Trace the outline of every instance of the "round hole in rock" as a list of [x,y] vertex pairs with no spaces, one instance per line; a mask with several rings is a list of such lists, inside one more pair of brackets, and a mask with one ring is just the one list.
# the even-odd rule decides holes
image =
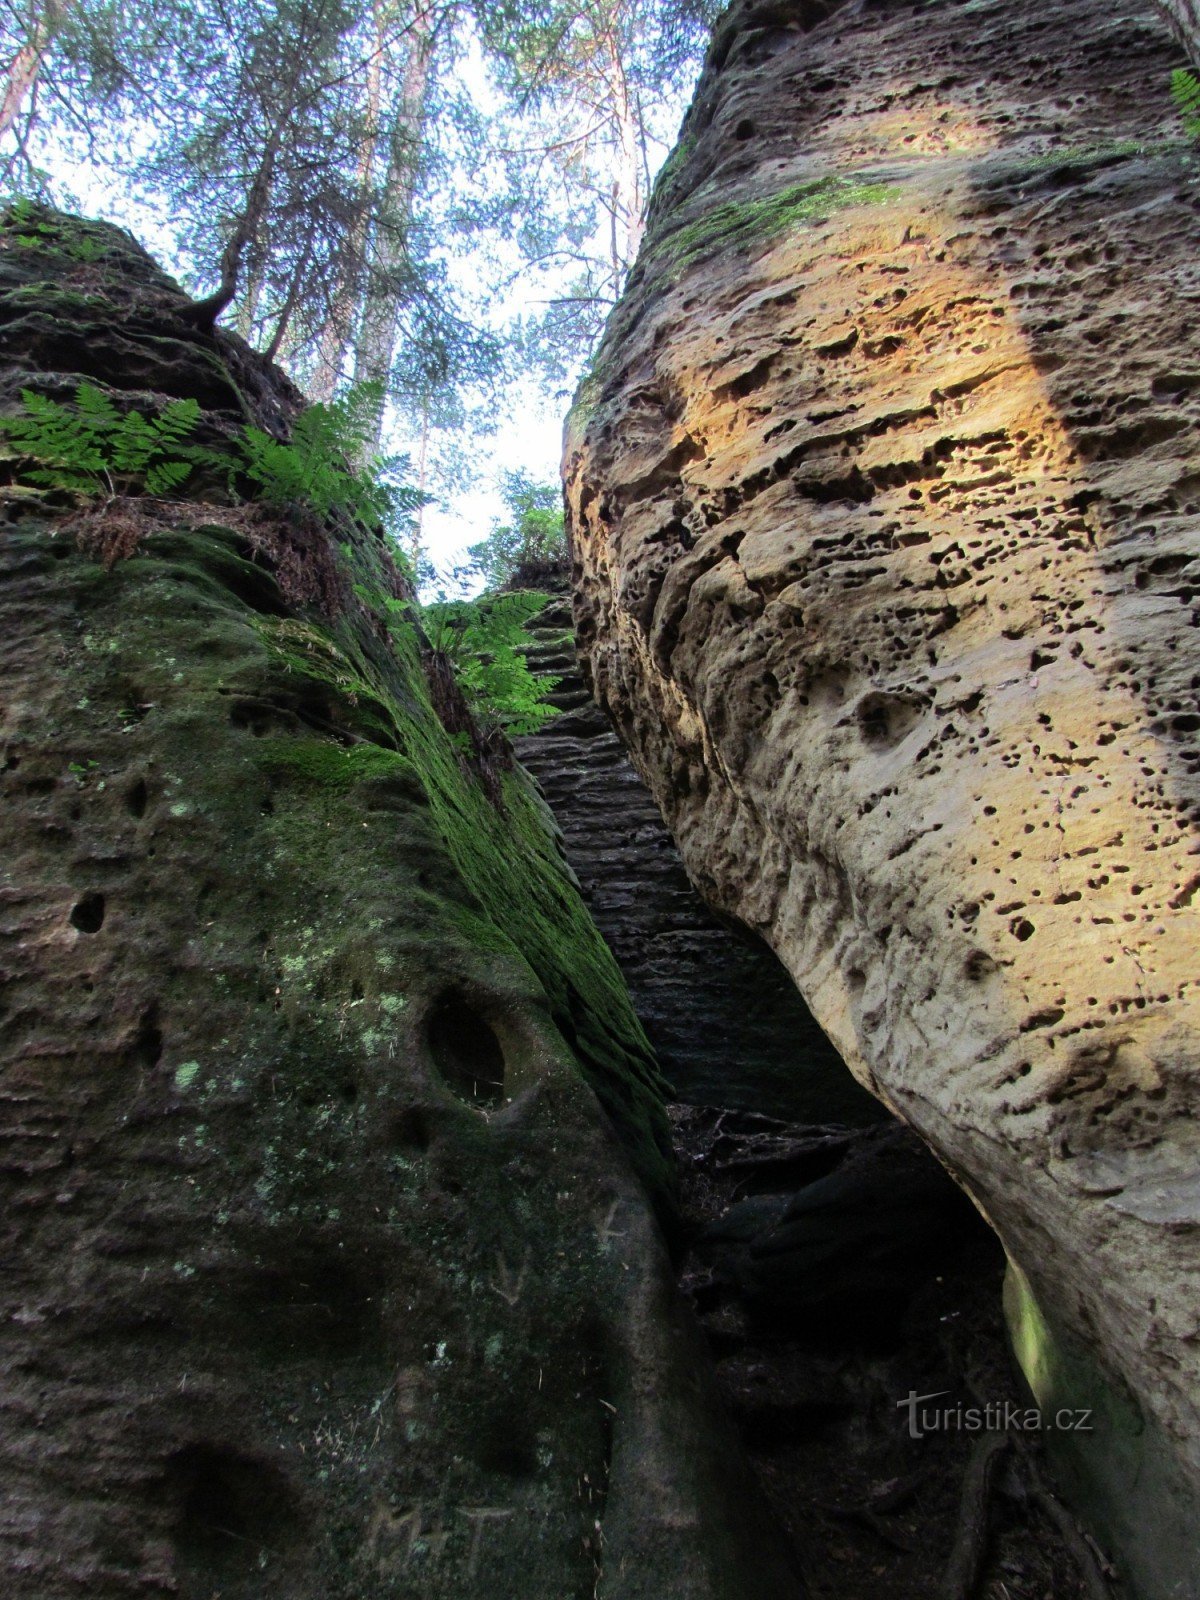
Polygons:
[[400,1110],[391,1118],[390,1129],[392,1142],[399,1148],[422,1152],[428,1150],[432,1142],[432,1130],[425,1112],[421,1108],[413,1106]]
[[129,1064],[141,1070],[151,1070],[158,1065],[163,1053],[163,1035],[156,1021],[153,1007],[143,1017],[137,1033],[130,1045],[128,1057]]
[[182,1448],[167,1465],[168,1490],[175,1505],[174,1541],[180,1565],[187,1577],[207,1579],[207,1586],[191,1585],[189,1591],[209,1593],[213,1584],[219,1587],[259,1568],[262,1555],[293,1543],[303,1527],[289,1481],[273,1463],[222,1445],[195,1443]]
[[125,802],[126,808],[130,815],[139,819],[144,815],[147,807],[148,797],[147,785],[144,780],[139,778],[134,783],[127,791],[125,795]]
[[532,1478],[538,1470],[537,1443],[527,1416],[518,1415],[511,1409],[505,1408],[493,1416],[480,1419],[476,1439],[476,1460],[484,1472],[510,1478]]
[[504,1087],[505,1063],[502,1049],[492,1027],[460,996],[449,996],[441,1002],[431,1016],[428,1029],[429,1048],[435,1064],[448,1086],[467,1103],[479,1106],[494,1106],[501,1103]]
[[105,919],[105,901],[103,895],[95,892],[89,892],[84,894],[72,908],[69,919],[72,926],[81,932],[91,934],[99,931]]

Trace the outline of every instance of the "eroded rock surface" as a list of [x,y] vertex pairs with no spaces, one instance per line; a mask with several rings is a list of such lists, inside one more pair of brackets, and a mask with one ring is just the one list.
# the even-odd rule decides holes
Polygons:
[[[490,773],[491,794],[445,733],[447,682],[427,660],[379,534],[223,504],[220,471],[200,483],[209,503],[108,502],[73,534],[68,498],[7,491],[0,543],[0,1045],[0,1261],[0,1587],[11,1596],[355,1597],[542,1600],[794,1594],[794,1582],[708,1404],[706,1382],[636,1167],[666,1212],[670,1190],[656,1068],[615,966],[565,871],[541,803],[520,770]],[[0,228],[0,352],[9,402],[25,384],[69,401],[82,375],[148,414],[173,397],[200,401],[204,442],[227,449],[243,420],[283,428],[299,397],[233,339],[197,336],[179,291],[117,230],[29,214]]]
[[561,707],[560,716],[515,744],[523,766],[536,777],[563,835],[566,854],[597,926],[613,952],[674,1098],[692,1104],[715,1103],[797,1120],[863,1122],[877,1119],[881,1109],[856,1083],[800,998],[786,971],[766,945],[720,922],[696,893],[650,793],[584,686],[574,646],[569,604],[557,598],[532,624],[534,669],[559,679],[549,698]]
[[1013,1335],[1032,1382],[1047,1403],[1093,1405],[1097,1432],[1074,1451],[1079,1484],[1146,1595],[1193,1595],[1200,1478],[1196,939],[1200,546],[1196,421],[1200,403],[1200,185],[1167,90],[1179,50],[1153,5],[934,2],[923,6],[739,4],[725,18],[680,145],[660,186],[640,263],[571,419],[566,457],[580,637],[597,695],[622,732],[705,895],[770,940],[856,1074],[919,1130],[966,1184],[1010,1250]]

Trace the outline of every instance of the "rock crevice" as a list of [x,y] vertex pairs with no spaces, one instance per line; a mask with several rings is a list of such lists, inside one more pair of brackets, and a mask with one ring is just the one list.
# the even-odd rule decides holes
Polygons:
[[881,1109],[859,1089],[800,998],[790,978],[768,947],[718,920],[694,890],[657,808],[610,726],[585,689],[573,641],[569,604],[557,598],[533,621],[531,666],[560,680],[550,696],[561,714],[536,734],[516,741],[521,764],[536,778],[560,828],[568,862],[577,876],[590,911],[626,978],[634,1004],[675,1100],[696,1104],[720,1104],[796,1121],[857,1123],[876,1119]]

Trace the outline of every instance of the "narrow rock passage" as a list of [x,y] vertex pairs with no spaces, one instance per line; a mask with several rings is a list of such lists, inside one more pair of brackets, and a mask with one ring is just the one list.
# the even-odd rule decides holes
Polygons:
[[[1105,1557],[1089,1544],[1058,1496],[1038,1438],[1018,1428],[1029,1407],[1008,1353],[1001,1307],[1004,1256],[994,1236],[919,1139],[860,1091],[771,952],[719,921],[693,888],[657,809],[578,673],[568,600],[558,595],[534,623],[533,664],[560,680],[550,696],[562,714],[516,746],[554,811],[567,858],[614,953],[678,1099],[670,1109],[684,1220],[680,1277],[714,1359],[719,1389],[768,1500],[789,1537],[813,1600],[928,1600],[932,1595],[983,1596],[990,1600],[1082,1600],[1117,1593]],[[908,1395],[930,1396],[912,1427]],[[965,1413],[990,1406],[979,1427]]]
[[[915,1136],[895,1123],[869,1129],[783,1123],[744,1112],[676,1105],[672,1115],[688,1241],[680,1280],[708,1337],[720,1390],[768,1500],[789,1535],[813,1600],[918,1600],[966,1594],[992,1600],[1082,1600],[1121,1592],[1061,1501],[1037,1435],[1020,1429],[1029,1405],[1009,1358],[1001,1311],[1003,1255],[995,1238]],[[995,1449],[981,1520],[963,1506],[972,1472]],[[951,1572],[968,1551],[980,1568],[969,1588]],[[909,1395],[929,1396],[910,1428]],[[978,1427],[969,1410],[986,1408]]]
[[549,697],[562,713],[538,733],[515,741],[522,764],[536,777],[562,831],[567,855],[597,925],[616,956],[664,1073],[681,1101],[720,1104],[796,1119],[873,1123],[882,1115],[879,1105],[854,1082],[774,954],[742,931],[719,920],[694,890],[656,805],[624,753],[620,741],[589,695],[576,661],[565,572],[550,581],[556,598],[534,622],[531,664],[560,681]]

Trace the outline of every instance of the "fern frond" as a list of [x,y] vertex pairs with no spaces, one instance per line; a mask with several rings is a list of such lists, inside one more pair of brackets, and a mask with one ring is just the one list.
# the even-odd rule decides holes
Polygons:
[[153,420],[153,424],[164,445],[178,443],[192,432],[200,420],[200,404],[192,397],[186,399],[169,402]]
[[159,451],[155,431],[149,422],[137,412],[130,412],[107,431],[112,467],[120,474],[141,475]]
[[83,381],[76,389],[73,408],[26,389],[22,394],[23,414],[0,421],[0,431],[10,443],[43,465],[28,474],[29,481],[86,495],[113,488],[113,478],[128,480],[130,489],[143,484],[153,493],[180,486],[201,458],[181,442],[199,420],[199,406],[194,399],[170,402],[158,416],[147,417],[134,409],[122,414],[115,402],[96,385]]
[[96,386],[85,381],[80,383],[76,390],[75,401],[76,408],[83,418],[92,419],[102,426],[117,426],[122,419],[116,407],[108,396]]
[[1193,72],[1185,68],[1177,68],[1171,74],[1171,96],[1188,132],[1192,137],[1200,137],[1200,81]]
[[484,722],[500,726],[513,736],[532,732],[559,712],[544,699],[559,679],[538,677],[530,670],[525,652],[532,641],[527,629],[528,621],[547,604],[547,596],[524,591],[474,600],[443,601],[424,607],[424,625],[433,647],[447,656],[455,667],[456,676],[471,706]]
[[78,469],[56,468],[31,469],[24,475],[30,482],[41,487],[88,495],[97,493],[104,485],[101,474]]
[[178,487],[185,481],[192,471],[192,464],[186,461],[163,461],[150,466],[146,472],[145,481],[147,491],[153,495],[163,495]]
[[[65,408],[58,403],[30,389],[22,389],[22,401],[26,411],[30,417],[50,418],[65,415]],[[24,419],[12,419],[18,421]]]

